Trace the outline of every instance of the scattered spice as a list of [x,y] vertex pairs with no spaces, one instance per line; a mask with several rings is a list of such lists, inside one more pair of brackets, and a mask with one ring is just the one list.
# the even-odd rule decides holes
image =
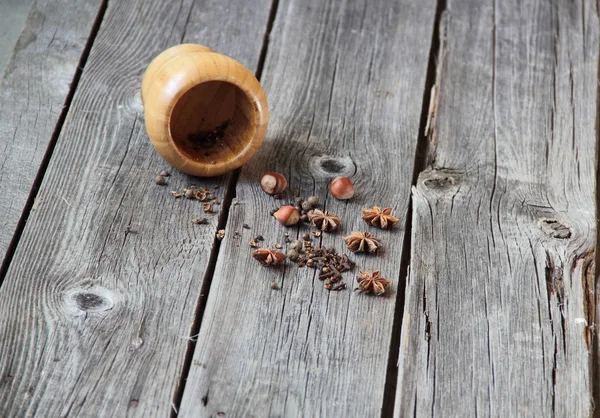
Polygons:
[[193,218],[191,221],[192,223],[200,225],[201,224],[207,224],[209,223],[207,218]]
[[374,206],[370,209],[363,208],[362,211],[363,214],[362,219],[366,222],[372,225],[383,229],[392,228],[399,222],[399,219],[391,215],[392,208],[386,208],[382,210],[379,206]]
[[327,232],[336,230],[341,222],[341,218],[336,215],[331,213],[328,211],[323,212],[322,210],[315,209],[308,213],[309,220],[313,223],[312,224],[321,230]]
[[301,209],[308,212],[309,211],[315,208],[313,206],[309,201],[303,201],[301,205]]
[[225,230],[223,229],[221,229],[217,232],[216,237],[218,240],[222,240],[223,239],[225,235]]
[[220,205],[220,201],[218,199],[214,199],[213,198],[212,203],[216,205]]
[[169,177],[170,175],[170,174],[167,170],[164,170],[160,171],[159,175],[165,177]]
[[311,236],[309,232],[305,232],[302,237],[304,241],[309,241],[311,240]]
[[271,284],[271,289],[274,290],[279,290],[280,288],[278,284],[274,281],[272,281]]
[[157,175],[155,179],[155,183],[158,185],[166,185],[167,183],[164,176],[160,175]]
[[251,240],[250,242],[249,240],[249,246],[253,248],[259,247],[258,246],[258,245],[256,241],[255,240]]
[[225,136],[225,131],[230,121],[226,121],[226,122],[212,130],[208,131],[203,131],[192,133],[188,135],[187,139],[191,148],[197,151],[202,149],[207,151],[204,152],[204,156],[207,157],[211,155],[210,148],[215,146],[222,142]]
[[264,237],[262,235],[258,235],[253,239],[256,241],[264,241]]
[[346,289],[346,283],[342,281],[333,285],[330,283],[329,282],[325,284],[325,288],[328,290],[335,291],[339,291],[345,289]]
[[243,227],[245,229],[249,229],[247,230],[251,229],[249,225],[245,223],[244,222]]
[[252,252],[252,255],[261,265],[266,267],[278,264],[284,261],[287,256],[281,252],[277,251],[267,248],[262,248]]
[[282,249],[282,245],[281,245],[278,243],[277,243],[273,246],[278,249]]
[[377,251],[382,244],[381,240],[373,236],[368,232],[352,232],[349,236],[343,237],[348,249],[353,252],[364,252],[373,253]]
[[298,267],[303,267],[305,266],[313,268],[319,267],[321,271],[318,277],[321,280],[325,280],[325,287],[329,290],[342,290],[345,286],[342,280],[342,273],[354,269],[355,263],[344,254],[338,254],[334,248],[316,247],[310,247],[300,258],[298,262]]
[[205,213],[211,213],[212,211],[212,207],[211,203],[207,202],[208,203],[203,203],[203,206],[202,206]]
[[181,193],[176,192],[178,191],[171,191],[171,193],[175,198],[179,198],[183,196],[183,194]]
[[319,206],[319,201],[317,197],[315,196],[311,196],[307,198],[307,202],[308,202],[311,204],[313,208],[315,208]]
[[236,206],[239,205],[240,202],[236,199],[235,198],[232,202],[232,204]]
[[298,261],[299,257],[300,259],[300,254],[298,250],[292,249],[290,249],[287,254],[288,258],[292,261]]
[[312,235],[318,238],[322,236],[322,232],[320,231],[312,231],[312,233],[311,231]]
[[380,271],[377,270],[372,273],[365,271],[359,271],[359,275],[357,277],[358,287],[354,290],[358,290],[361,292],[368,292],[372,293],[377,296],[381,296],[385,293],[385,289],[390,283],[390,281],[380,276]]

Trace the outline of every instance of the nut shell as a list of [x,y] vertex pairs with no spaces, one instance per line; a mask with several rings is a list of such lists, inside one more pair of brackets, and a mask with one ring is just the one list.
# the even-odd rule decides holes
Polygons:
[[261,187],[265,193],[272,195],[280,194],[286,189],[287,185],[287,180],[282,174],[274,172],[267,172],[262,176],[260,183]]
[[329,189],[332,195],[336,198],[340,200],[346,200],[352,198],[354,194],[354,187],[351,181],[346,177],[341,177],[337,176],[330,184]]
[[300,215],[298,211],[292,206],[283,206],[274,213],[274,217],[278,220],[278,222],[285,226],[289,226],[294,225],[298,223],[300,219]]

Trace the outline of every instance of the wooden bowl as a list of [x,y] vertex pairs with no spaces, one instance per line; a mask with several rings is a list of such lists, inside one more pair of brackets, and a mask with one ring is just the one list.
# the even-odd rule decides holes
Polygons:
[[192,44],[184,44],[167,49],[155,58],[148,67],[142,80],[142,98],[146,129],[153,146],[171,166],[186,173],[197,176],[213,176],[220,175],[240,167],[252,157],[263,141],[268,123],[268,109],[265,94],[259,82],[247,68],[232,58],[219,54],[204,46]]

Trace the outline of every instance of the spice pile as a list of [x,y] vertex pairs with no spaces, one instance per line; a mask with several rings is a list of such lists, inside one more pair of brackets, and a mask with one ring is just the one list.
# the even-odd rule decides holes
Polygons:
[[[184,197],[191,200],[201,201],[203,210],[206,213],[213,213],[213,205],[220,205],[220,201],[215,197],[216,191],[220,186],[216,185],[211,189],[204,187],[199,188],[194,185],[192,185],[187,188],[184,188],[182,192],[175,190],[171,191],[172,196],[177,199]],[[162,170],[155,179],[155,183],[162,186],[167,185],[166,177],[170,176],[169,172],[165,170]],[[201,225],[209,223],[207,218],[194,218],[190,222]]]
[[[291,240],[289,232],[284,234],[285,242],[289,245],[287,255],[280,251],[284,247],[278,243],[272,248],[258,248],[264,239],[261,235],[257,235],[248,243],[251,248],[256,248],[251,254],[264,267],[274,266],[289,260],[296,263],[299,268],[307,267],[319,270],[318,276],[327,290],[338,291],[347,288],[341,274],[354,269],[356,263],[345,254],[339,254],[333,247],[327,248],[313,244],[312,239],[321,237],[323,233],[331,233],[337,231],[342,221],[340,217],[326,210],[319,209],[320,203],[316,196],[311,196],[304,200],[299,196],[291,203],[272,210],[271,214],[280,224],[288,227],[302,223],[309,223],[317,229],[304,233],[301,240]],[[184,198],[201,202],[204,213],[213,213],[213,205],[220,205],[215,193],[219,186],[214,186],[214,190],[204,187],[199,188],[192,185],[182,191],[170,191],[175,199]],[[382,240],[369,233],[356,231],[342,237],[348,250],[352,252],[376,253],[383,244]],[[355,290],[370,293],[379,296],[383,295],[390,281],[382,277],[380,271],[369,272],[361,270],[356,278],[358,286]],[[391,208],[374,207],[362,209],[362,219],[369,225],[383,229],[394,228],[400,220],[391,214]],[[278,199],[287,186],[287,180],[279,173],[269,172],[264,175],[260,183],[263,190]],[[348,178],[336,177],[329,186],[330,193],[337,199],[344,200],[352,198],[354,194],[354,186]],[[223,125],[210,134],[210,138],[202,138],[215,144],[227,126]],[[155,183],[162,186],[167,185],[166,177],[171,175],[163,169],[155,179]],[[209,223],[208,218],[193,218],[192,223],[200,225]],[[221,229],[216,234],[217,240],[223,240],[226,231]],[[274,281],[270,287],[275,290],[280,288]],[[244,229],[250,229],[249,225],[243,224]],[[239,201],[235,200],[231,204],[238,205]],[[234,231],[237,237],[241,237],[238,231]]]
[[[253,251],[252,255],[262,266],[269,267],[282,263],[287,259],[298,263],[298,268],[306,267],[320,269],[318,278],[325,282],[326,289],[335,291],[345,289],[346,285],[342,279],[342,273],[354,269],[355,263],[346,255],[337,253],[335,249],[316,246],[311,242],[311,234],[305,233],[302,240],[291,241],[286,233],[286,242],[291,242],[287,255],[277,250],[283,247],[275,243],[275,249],[261,248]],[[305,200],[297,196],[295,202],[272,210],[271,213],[281,225],[292,226],[302,222],[310,222],[318,231],[312,231],[313,236],[320,237],[323,232],[332,232],[337,230],[342,221],[340,217],[330,212],[319,209],[319,199],[314,195]],[[350,252],[376,253],[382,245],[382,240],[374,236],[369,232],[353,232],[342,238]],[[362,209],[362,219],[370,225],[384,229],[393,228],[400,220],[391,214],[391,208],[382,209],[377,206]],[[383,295],[390,281],[380,276],[380,271],[368,272],[361,271],[357,278],[358,286],[355,290],[371,293],[378,296]],[[284,176],[278,173],[268,172],[262,178],[260,184],[265,192],[278,198],[288,184]],[[354,194],[354,186],[348,178],[336,177],[330,185],[329,189],[332,195],[338,199],[343,200],[352,198]],[[253,240],[248,244],[255,249],[258,245],[257,240]]]

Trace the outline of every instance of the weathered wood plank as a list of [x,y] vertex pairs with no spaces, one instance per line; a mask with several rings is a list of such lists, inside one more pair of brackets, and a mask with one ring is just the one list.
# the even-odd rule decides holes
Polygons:
[[209,216],[209,225],[192,225],[191,218],[205,216],[198,202],[171,197],[170,190],[179,190],[192,184],[212,186],[216,182],[223,191],[227,178],[200,180],[174,172],[165,188],[154,184],[155,174],[166,166],[153,149],[145,133],[139,92],[142,73],[152,58],[167,47],[185,41],[199,41],[254,68],[259,57],[269,13],[270,1],[237,2],[233,1],[172,2],[111,0],[88,60],[38,196],[37,207],[28,222],[0,292],[0,411],[8,416],[75,416],[168,416],[182,370],[191,326],[216,231],[217,215]]
[[88,37],[102,5],[102,0],[89,0],[75,3],[57,0],[39,0],[33,4],[12,56],[0,81],[0,197],[0,266],[4,260],[29,196],[41,163],[58,123]]
[[12,55],[13,50],[27,19],[31,6],[31,1],[15,0],[1,0],[0,5],[0,73],[3,73],[5,67]]
[[594,296],[592,292],[595,233],[595,163],[599,30],[597,3],[589,1],[495,1],[484,3],[467,0],[448,0],[439,64],[437,107],[432,138],[434,149],[432,168],[422,173],[414,192],[411,264],[401,341],[395,416],[538,416],[583,417],[590,415],[589,331],[593,324]]
[[[377,416],[381,412],[396,299],[404,229],[435,13],[435,2],[311,1],[281,1],[272,31],[262,80],[269,100],[271,117],[266,142],[258,155],[244,167],[236,191],[240,204],[231,207],[227,234],[221,248],[181,408],[182,416],[211,416],[222,411],[227,416]],[[322,237],[322,245],[344,249],[340,236],[355,230],[371,230],[385,241],[385,250],[379,256],[354,256],[360,269],[379,269],[393,281],[388,297],[377,298],[352,292],[355,273],[346,275],[348,290],[328,293],[311,269],[298,269],[289,261],[284,268],[263,269],[251,258],[248,243],[254,235],[263,234],[267,244],[284,243],[284,230],[268,213],[274,206],[293,199],[292,193],[279,202],[264,194],[257,183],[262,173],[273,170],[286,175],[291,189],[297,189],[305,198],[315,193],[326,207],[343,218],[343,231]],[[392,207],[402,221],[395,231],[371,229],[360,219],[361,208],[376,204]],[[343,203],[328,196],[328,182],[337,174],[351,176],[358,192],[354,199]],[[287,229],[294,237],[310,229],[306,227]],[[272,279],[280,285],[282,290],[271,290]],[[247,222],[251,230],[242,227]]]

